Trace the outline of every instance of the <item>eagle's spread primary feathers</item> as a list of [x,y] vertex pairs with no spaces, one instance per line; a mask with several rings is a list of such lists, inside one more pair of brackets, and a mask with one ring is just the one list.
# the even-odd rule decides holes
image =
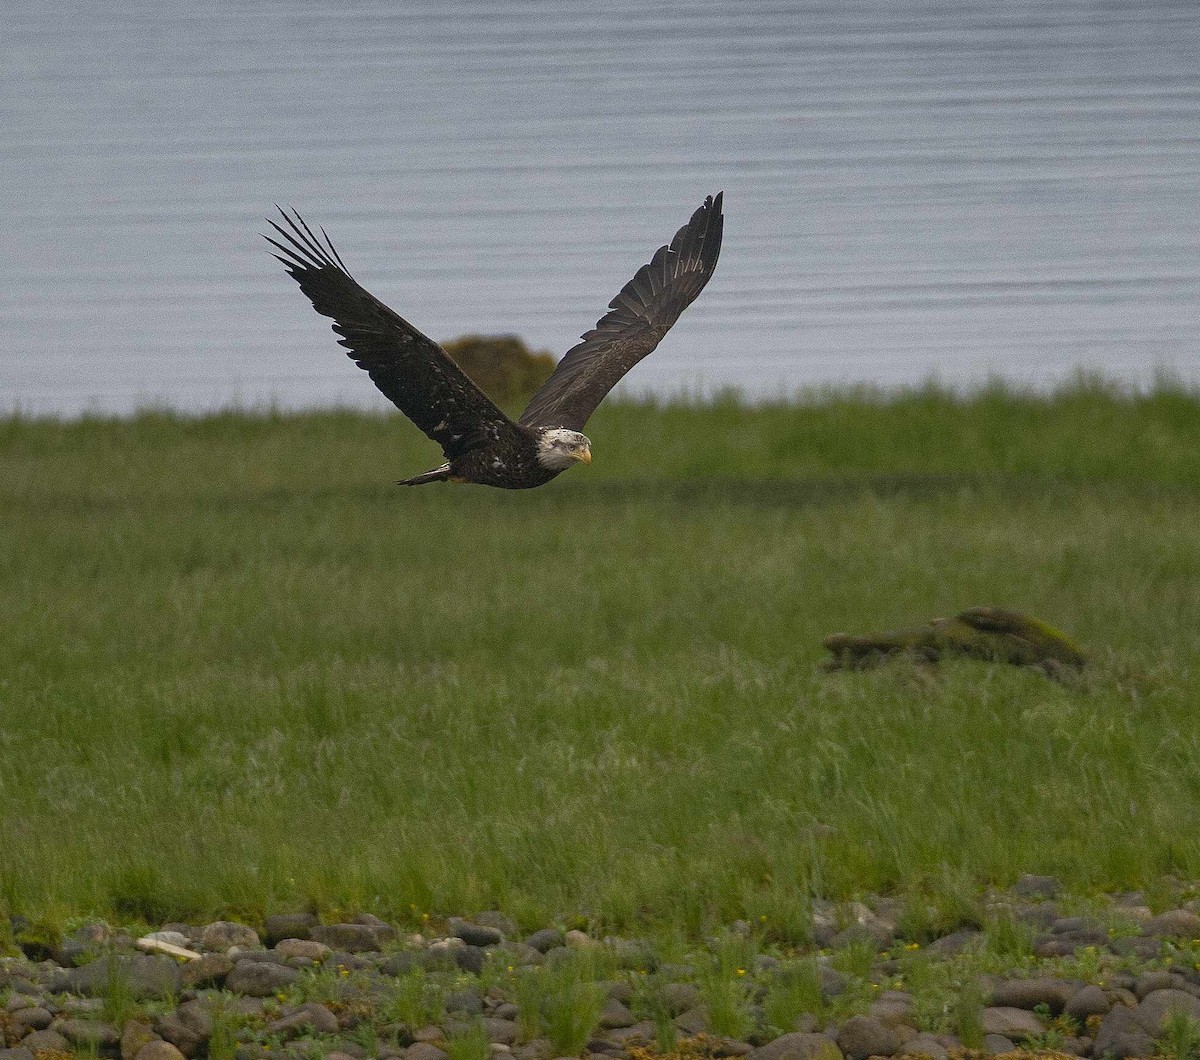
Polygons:
[[414,484],[452,479],[508,488],[527,488],[543,484],[576,461],[590,462],[590,442],[579,432],[602,399],[636,363],[649,354],[710,279],[718,258],[723,230],[722,194],[707,198],[669,244],[660,248],[611,301],[608,312],[567,352],[515,423],[473,384],[443,349],[369,293],[353,279],[322,228],[318,237],[296,212],[280,212],[284,225],[269,221],[279,238],[265,237],[318,312],[333,319],[338,340],[392,402],[446,452],[447,464],[403,483]]

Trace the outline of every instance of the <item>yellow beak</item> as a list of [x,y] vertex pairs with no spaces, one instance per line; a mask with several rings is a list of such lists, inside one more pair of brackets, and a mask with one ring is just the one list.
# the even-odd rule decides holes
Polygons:
[[590,465],[592,458],[591,453],[589,448],[585,448],[580,453],[578,459],[586,464]]

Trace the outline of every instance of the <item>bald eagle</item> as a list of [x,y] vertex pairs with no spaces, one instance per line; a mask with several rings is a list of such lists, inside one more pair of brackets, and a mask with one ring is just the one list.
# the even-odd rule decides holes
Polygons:
[[406,486],[441,481],[463,481],[510,489],[540,487],[577,462],[591,463],[591,444],[580,431],[603,398],[634,365],[651,352],[712,276],[719,254],[723,225],[721,193],[706,199],[668,245],[661,247],[611,301],[608,312],[567,352],[516,422],[506,415],[468,377],[442,348],[365,290],[352,277],[322,228],[318,238],[297,212],[280,211],[283,224],[268,220],[279,239],[264,235],[318,313],[331,318],[340,342],[386,397],[445,451],[446,464],[400,483]]

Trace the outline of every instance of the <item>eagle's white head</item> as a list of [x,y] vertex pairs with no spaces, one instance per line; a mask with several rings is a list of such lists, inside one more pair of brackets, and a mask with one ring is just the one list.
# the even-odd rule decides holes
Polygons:
[[579,432],[563,428],[551,428],[543,431],[537,441],[537,459],[542,466],[550,470],[561,471],[580,461],[586,464],[591,463],[590,440]]

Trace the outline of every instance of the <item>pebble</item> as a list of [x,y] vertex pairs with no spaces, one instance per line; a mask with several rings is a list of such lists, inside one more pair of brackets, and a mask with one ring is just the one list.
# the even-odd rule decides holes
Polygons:
[[900,1042],[895,1032],[878,1020],[868,1016],[852,1016],[843,1023],[837,1032],[836,1044],[848,1060],[864,1060],[871,1056],[891,1056],[899,1049]]
[[1039,1035],[1045,1031],[1041,1021],[1031,1012],[1017,1007],[988,1007],[982,1011],[982,1028],[985,1034],[998,1034],[1018,1042],[1027,1038]]
[[299,979],[299,972],[285,966],[249,960],[239,961],[226,977],[225,986],[229,991],[254,997],[268,997],[293,984]]
[[310,929],[309,938],[324,944],[331,950],[342,950],[352,954],[377,951],[381,949],[380,940],[374,928],[367,924],[347,923],[316,925]]
[[498,929],[489,925],[472,923],[461,918],[451,917],[447,923],[451,934],[470,946],[485,947],[499,944],[504,941],[504,934]]

